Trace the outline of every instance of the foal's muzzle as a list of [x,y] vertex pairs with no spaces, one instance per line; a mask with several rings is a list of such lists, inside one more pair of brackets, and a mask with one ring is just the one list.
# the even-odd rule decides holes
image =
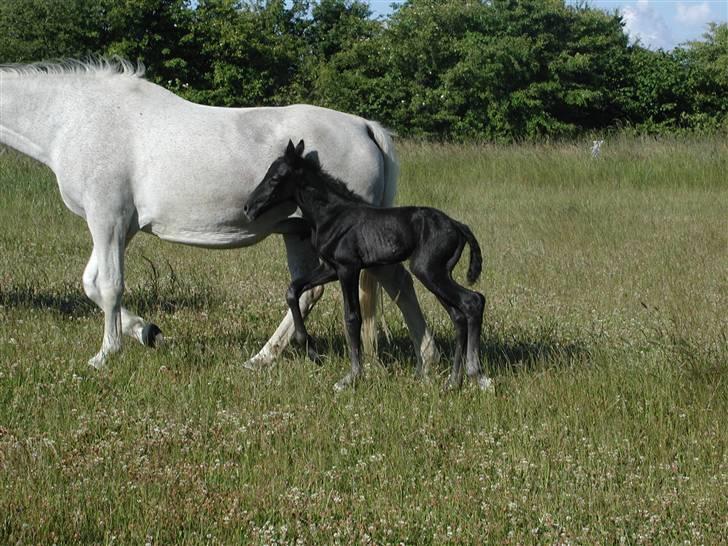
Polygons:
[[247,202],[243,207],[243,213],[246,218],[250,221],[252,222],[257,216],[257,212],[255,211],[255,207],[251,207]]

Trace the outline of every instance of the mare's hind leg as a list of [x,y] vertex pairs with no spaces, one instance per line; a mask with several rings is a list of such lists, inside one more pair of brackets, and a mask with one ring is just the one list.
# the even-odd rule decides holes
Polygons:
[[301,293],[314,287],[322,285],[336,279],[336,274],[334,270],[325,263],[322,262],[314,271],[302,278],[295,279],[289,287],[286,297],[289,308],[292,314],[295,330],[294,335],[294,341],[300,346],[306,347],[308,357],[315,362],[319,362],[320,358],[314,347],[309,335],[306,330],[299,304],[299,300]]
[[[319,265],[319,258],[311,243],[309,238],[296,233],[283,235],[286,248],[288,265],[292,280],[301,277],[314,270]],[[253,370],[262,369],[272,364],[289,343],[295,331],[293,316],[289,310],[274,333],[259,352],[243,364],[245,368]],[[323,293],[323,286],[318,286],[304,292],[299,299],[302,318],[305,318]]]
[[344,319],[346,327],[347,340],[349,344],[351,361],[351,371],[335,384],[334,389],[340,391],[355,384],[362,374],[361,357],[361,328],[362,320],[360,310],[358,289],[360,270],[343,268],[337,271],[341,286],[344,303]]
[[437,363],[439,359],[439,354],[432,335],[427,327],[421,308],[418,302],[411,276],[401,264],[377,267],[369,270],[375,276],[389,296],[398,306],[406,322],[415,351],[416,359],[416,375],[421,378],[427,376],[431,365]]

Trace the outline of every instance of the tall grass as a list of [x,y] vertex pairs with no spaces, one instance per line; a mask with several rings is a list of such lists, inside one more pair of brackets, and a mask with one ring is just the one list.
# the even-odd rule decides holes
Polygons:
[[[328,356],[319,368],[292,349],[267,373],[247,373],[239,364],[260,348],[282,318],[287,277],[282,241],[273,237],[248,250],[216,252],[171,245],[140,235],[127,253],[127,304],[161,325],[170,343],[155,352],[129,342],[102,372],[89,370],[84,363],[100,346],[101,314],[84,298],[79,279],[91,248],[84,222],[65,211],[49,171],[11,152],[0,153],[0,543],[171,543],[350,544],[537,543],[717,544],[727,540],[728,419],[728,144],[719,140],[636,140],[624,138],[605,142],[600,160],[590,160],[587,142],[568,145],[472,146],[402,142],[399,202],[435,205],[471,225],[483,248],[487,268],[476,287],[489,297],[481,349],[486,367],[497,383],[497,395],[484,396],[471,387],[452,395],[440,391],[447,360],[428,384],[414,380],[412,350],[394,304],[386,301],[383,314],[393,339],[381,341],[379,359],[357,390],[335,395],[331,387],[348,365],[341,321],[339,289],[329,288],[308,323]],[[453,332],[446,315],[430,294],[420,291],[424,310],[446,357],[451,356]]]

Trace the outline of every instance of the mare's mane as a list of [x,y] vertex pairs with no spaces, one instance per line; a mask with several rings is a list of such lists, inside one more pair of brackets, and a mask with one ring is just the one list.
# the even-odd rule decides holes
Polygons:
[[119,57],[105,58],[104,56],[87,60],[79,60],[71,59],[55,62],[41,62],[26,64],[0,64],[0,72],[5,76],[31,77],[36,76],[64,76],[105,77],[117,75],[139,78],[143,77],[146,67],[141,63],[135,64]]
[[347,200],[364,204],[370,204],[362,198],[362,197],[350,190],[344,182],[331,175],[323,169],[318,161],[312,158],[303,158],[306,170],[307,176],[313,176],[325,186],[327,190]]

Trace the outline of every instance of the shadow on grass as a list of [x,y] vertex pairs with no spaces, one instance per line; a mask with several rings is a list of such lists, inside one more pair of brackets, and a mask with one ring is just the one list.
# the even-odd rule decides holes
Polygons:
[[[38,309],[56,312],[63,316],[76,317],[86,317],[98,312],[98,308],[75,284],[52,288],[44,288],[36,286],[12,286],[0,286],[0,306],[16,308]],[[204,287],[196,287],[192,289],[181,289],[161,290],[145,287],[137,287],[125,292],[122,304],[141,316],[159,313],[171,313],[181,309],[190,309],[194,310],[209,309],[217,300],[212,290]]]
[[77,288],[68,286],[68,290],[43,289],[39,287],[25,286],[0,286],[0,305],[10,308],[16,308],[37,309],[57,312],[63,315],[77,317],[87,316],[97,309],[94,303],[89,300],[83,293],[79,293]]
[[[490,374],[515,373],[527,372],[537,369],[554,369],[580,362],[585,363],[590,360],[591,354],[586,344],[561,341],[554,339],[523,336],[506,340],[494,338],[481,338],[480,349],[481,362]],[[405,363],[415,361],[413,346],[409,338],[401,336],[384,343],[380,342],[379,357],[382,363],[388,368],[406,365]],[[437,335],[435,340],[441,355],[438,370],[444,374],[449,372],[455,351],[455,337],[441,336]]]
[[561,340],[532,338],[526,338],[506,340],[492,339],[487,339],[481,345],[481,353],[484,364],[493,372],[498,373],[508,372],[513,373],[527,372],[537,369],[556,369],[578,363],[587,364],[591,359],[591,353],[586,343],[580,342],[565,342]]
[[[588,363],[591,358],[591,353],[586,343],[576,342],[566,342],[557,338],[530,336],[525,333],[506,339],[487,337],[481,338],[480,349],[481,361],[488,371],[495,374],[527,372],[538,369],[553,369],[580,363]],[[378,359],[383,366],[391,371],[413,369],[416,361],[413,345],[408,336],[397,335],[388,340],[380,337],[378,347]],[[348,344],[344,335],[335,334],[324,337],[314,336],[316,350],[323,356],[329,355],[349,360]],[[455,351],[454,336],[435,335],[435,342],[442,356],[436,370],[444,375],[449,371]],[[301,355],[305,354],[299,349]]]

